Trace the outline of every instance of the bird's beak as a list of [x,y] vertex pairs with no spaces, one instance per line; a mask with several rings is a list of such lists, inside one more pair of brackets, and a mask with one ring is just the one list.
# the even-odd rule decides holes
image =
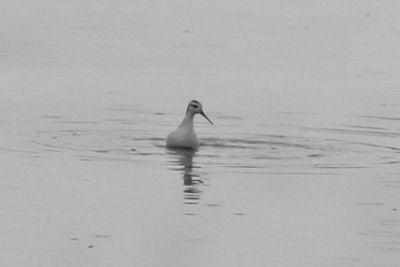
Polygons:
[[206,118],[213,126],[214,124],[207,116],[202,110],[200,113],[204,118]]

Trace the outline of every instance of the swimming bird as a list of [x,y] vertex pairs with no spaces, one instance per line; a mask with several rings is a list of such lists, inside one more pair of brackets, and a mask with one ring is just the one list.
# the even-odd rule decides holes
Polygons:
[[203,110],[200,102],[196,100],[192,100],[188,105],[186,111],[186,115],[179,127],[174,131],[169,134],[166,141],[166,146],[169,148],[180,148],[197,149],[199,146],[199,141],[196,134],[194,130],[194,115],[199,114],[206,118],[211,124],[215,124],[207,117]]

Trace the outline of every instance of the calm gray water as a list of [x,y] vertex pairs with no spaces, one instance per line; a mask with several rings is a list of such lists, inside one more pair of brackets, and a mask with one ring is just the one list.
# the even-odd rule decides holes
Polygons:
[[[3,266],[361,266],[398,266],[400,259],[400,95],[399,90],[400,78],[400,6],[392,1],[355,1],[351,2],[309,1],[302,3],[271,1],[232,2],[228,1],[70,1],[61,3],[46,0],[33,3],[26,1],[0,3],[0,111],[0,164],[2,172],[0,176],[0,258]],[[216,126],[197,116],[195,127],[202,144],[197,152],[164,148],[165,136],[178,126],[190,99],[198,99]]]

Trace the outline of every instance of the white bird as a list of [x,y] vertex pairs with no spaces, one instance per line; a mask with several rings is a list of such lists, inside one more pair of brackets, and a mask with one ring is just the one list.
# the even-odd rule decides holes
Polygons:
[[202,106],[200,102],[196,100],[192,100],[188,105],[186,111],[186,115],[179,127],[174,131],[169,134],[166,141],[166,146],[169,148],[180,148],[197,149],[199,146],[199,141],[196,134],[194,130],[194,114],[200,114],[208,120],[212,125],[213,123],[202,110]]

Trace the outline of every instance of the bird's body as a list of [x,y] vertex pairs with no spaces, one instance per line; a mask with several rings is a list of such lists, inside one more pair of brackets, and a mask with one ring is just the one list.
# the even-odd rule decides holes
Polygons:
[[174,131],[169,134],[166,141],[166,146],[170,148],[180,148],[197,149],[200,143],[194,130],[194,116],[198,113],[204,116],[209,122],[213,124],[211,120],[206,116],[202,109],[201,103],[195,100],[192,100],[188,105],[186,112],[186,115],[179,127]]
[[166,142],[167,147],[177,147],[194,148],[198,148],[199,146],[199,141],[195,132],[193,122],[194,116],[186,116],[180,125],[175,131],[171,132],[167,138],[167,144]]

